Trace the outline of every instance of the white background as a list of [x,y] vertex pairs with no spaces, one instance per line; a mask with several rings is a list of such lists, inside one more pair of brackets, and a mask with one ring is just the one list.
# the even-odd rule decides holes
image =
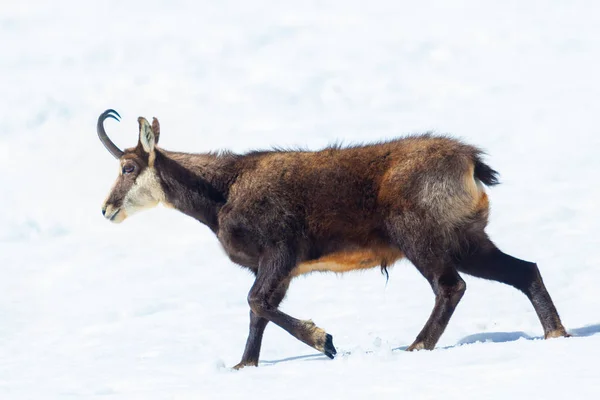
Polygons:
[[[3,1],[0,5],[0,399],[101,399],[372,398],[595,398],[600,388],[600,288],[599,188],[600,5],[593,1],[241,1],[113,1]],[[175,211],[159,207],[114,226],[102,218],[100,206],[118,172],[118,164],[99,142],[95,132],[96,118],[107,108],[115,108],[124,117],[122,123],[106,122],[108,133],[121,148],[136,145],[138,116],[160,118],[162,148],[200,152],[226,148],[239,152],[276,146],[318,149],[334,142],[371,142],[429,130],[456,136],[487,150],[487,162],[501,173],[502,185],[489,190],[492,212],[488,233],[505,252],[538,263],[552,298],[573,338],[543,341],[540,322],[525,296],[510,287],[466,277],[468,290],[434,352],[402,352],[413,340],[432,310],[433,296],[427,283],[407,261],[392,268],[388,285],[378,269],[341,275],[314,274],[294,281],[282,309],[298,318],[311,319],[332,334],[340,356],[332,362],[271,324],[265,333],[260,367],[234,372],[229,369],[240,360],[247,333],[250,274],[229,262],[209,229]]]

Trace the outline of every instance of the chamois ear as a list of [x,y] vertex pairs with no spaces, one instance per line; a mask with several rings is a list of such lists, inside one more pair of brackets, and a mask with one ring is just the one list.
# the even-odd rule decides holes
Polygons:
[[145,152],[151,155],[154,153],[154,148],[156,143],[158,139],[150,125],[146,119],[142,117],[138,117],[139,129],[139,141],[143,148]]
[[160,132],[160,127],[158,119],[154,117],[153,119],[152,126],[152,130],[154,134],[155,140],[155,144],[158,144],[159,140]]

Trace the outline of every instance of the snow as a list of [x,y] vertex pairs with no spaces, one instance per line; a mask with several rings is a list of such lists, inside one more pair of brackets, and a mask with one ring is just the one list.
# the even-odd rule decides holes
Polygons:
[[[600,385],[597,360],[600,355],[599,238],[597,234],[600,159],[597,101],[600,95],[600,4],[589,1],[326,1],[162,1],[46,2],[32,0],[0,4],[0,399],[110,398],[115,399],[357,398],[596,398]],[[108,107],[118,110],[123,122],[107,121],[107,129],[119,147],[133,146],[137,138],[137,116],[160,118],[163,148],[199,152],[225,148],[240,152],[273,146],[319,148],[331,142],[370,142],[428,130],[454,135],[488,150],[487,162],[501,173],[502,185],[489,190],[493,210],[488,232],[503,250],[518,257],[536,261],[571,338],[543,341],[540,323],[527,299],[511,287],[466,277],[467,291],[435,351],[405,352],[430,313],[434,298],[427,283],[407,261],[392,267],[388,284],[377,269],[343,275],[316,274],[296,279],[282,308],[291,315],[312,320],[332,334],[340,356],[332,362],[271,324],[265,333],[260,367],[231,371],[241,356],[247,333],[250,273],[230,264],[210,230],[176,211],[160,208],[135,216],[118,226],[106,222],[99,209],[117,173],[117,164],[100,143],[94,131],[97,116]]]

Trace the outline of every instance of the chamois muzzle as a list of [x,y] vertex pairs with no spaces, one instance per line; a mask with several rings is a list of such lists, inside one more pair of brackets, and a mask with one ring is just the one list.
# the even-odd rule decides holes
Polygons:
[[119,121],[120,115],[116,111],[112,109],[108,109],[101,114],[98,119],[97,126],[97,132],[99,137],[105,148],[116,158],[118,159],[125,153],[117,147],[110,139],[106,133],[103,124],[104,120],[108,118],[112,118]]

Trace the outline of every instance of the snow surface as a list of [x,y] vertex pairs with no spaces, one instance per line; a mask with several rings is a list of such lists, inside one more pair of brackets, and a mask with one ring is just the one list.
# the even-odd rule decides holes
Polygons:
[[[495,398],[596,399],[600,388],[600,240],[597,233],[600,159],[599,99],[600,3],[592,1],[273,1],[26,1],[2,1],[0,8],[0,399],[104,398],[108,399],[365,398]],[[490,190],[492,214],[488,232],[504,251],[538,263],[547,286],[573,338],[544,341],[538,320],[527,298],[508,286],[466,277],[468,289],[436,351],[402,352],[413,340],[432,310],[433,296],[427,283],[407,261],[395,265],[387,285],[378,269],[344,275],[315,274],[295,280],[282,309],[299,318],[310,318],[331,333],[341,355],[332,362],[271,324],[265,334],[260,367],[231,372],[241,355],[247,334],[250,273],[230,264],[210,230],[178,212],[159,207],[114,226],[103,219],[99,208],[117,174],[117,163],[105,150],[95,135],[96,117],[107,108],[115,108],[123,117],[122,123],[107,122],[109,133],[121,147],[136,144],[138,115],[161,119],[163,148],[198,152],[224,148],[240,151],[274,146],[319,148],[336,141],[346,143],[369,142],[430,130],[455,135],[488,150],[488,163],[500,171],[503,184]]]

